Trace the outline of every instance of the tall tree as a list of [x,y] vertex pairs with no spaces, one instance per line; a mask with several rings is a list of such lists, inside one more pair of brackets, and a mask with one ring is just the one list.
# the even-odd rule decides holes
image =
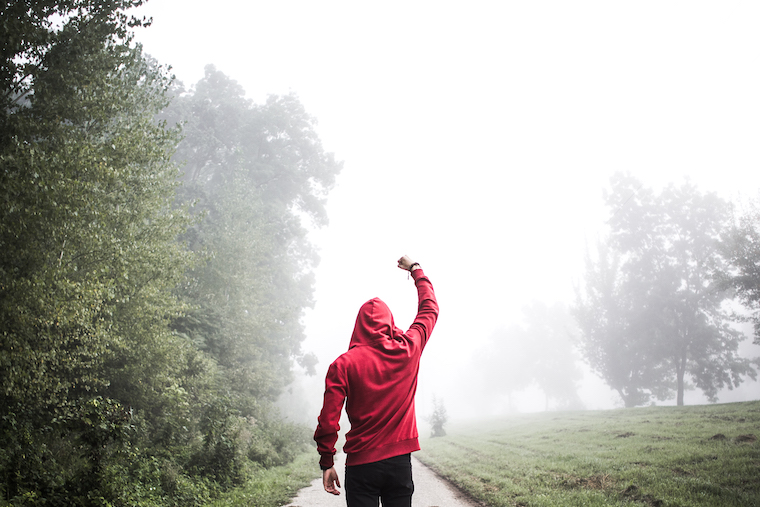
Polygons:
[[[0,6],[2,105],[0,136],[0,363],[0,495],[15,504],[23,498],[26,505],[201,505],[215,492],[244,478],[246,458],[267,466],[284,463],[308,440],[299,428],[278,422],[260,407],[276,396],[295,356],[308,365],[308,358],[300,353],[300,313],[311,300],[310,268],[316,260],[300,220],[325,223],[324,200],[339,167],[321,148],[311,120],[295,97],[274,98],[261,107],[252,105],[239,93],[216,98],[237,86],[218,72],[199,85],[198,101],[182,96],[171,124],[188,119],[190,144],[179,145],[186,154],[204,149],[208,155],[176,200],[180,172],[170,159],[180,134],[155,118],[167,106],[170,79],[166,71],[131,44],[131,28],[143,23],[122,12],[142,1],[41,1],[7,2]],[[197,199],[198,208],[196,227],[188,210]],[[207,120],[218,122],[217,131],[202,124]]]
[[153,447],[170,426],[181,429],[191,401],[191,392],[209,366],[193,350],[170,332],[168,321],[183,310],[173,291],[189,267],[192,255],[176,240],[191,222],[188,213],[174,205],[177,170],[169,159],[179,136],[155,122],[155,115],[166,105],[170,76],[131,44],[130,28],[138,24],[122,10],[142,2],[114,1],[6,2],[2,5],[3,49],[2,59],[3,106],[0,145],[0,343],[0,490],[5,498],[60,505],[115,502],[125,495],[135,498],[129,474],[152,462],[129,447],[137,424],[143,426],[142,438]]
[[730,316],[722,305],[731,295],[718,287],[714,275],[726,265],[719,247],[720,234],[727,227],[731,207],[713,193],[702,194],[688,182],[679,187],[670,185],[657,195],[630,176],[619,174],[612,178],[612,192],[607,195],[607,203],[612,211],[608,244],[613,259],[620,259],[619,272],[612,268],[615,264],[600,256],[597,266],[588,263],[585,293],[579,295],[576,312],[583,336],[587,361],[621,394],[627,407],[640,404],[654,397],[661,400],[668,399],[674,391],[680,406],[689,380],[713,402],[721,388],[738,386],[744,376],[756,377],[749,360],[737,356],[738,344],[744,337],[730,325]]
[[174,158],[184,166],[183,200],[198,202],[196,208],[208,215],[187,235],[191,249],[208,254],[207,262],[192,273],[192,280],[183,293],[195,309],[173,323],[176,330],[192,338],[200,348],[215,357],[231,380],[230,387],[245,414],[254,415],[257,404],[246,407],[255,398],[259,402],[275,399],[289,379],[292,360],[296,358],[306,366],[313,365],[312,358],[299,350],[304,337],[301,319],[303,310],[312,304],[313,278],[311,271],[318,259],[309,241],[303,221],[308,220],[318,226],[326,224],[325,199],[341,166],[323,148],[315,130],[316,123],[294,95],[272,96],[263,104],[255,104],[246,98],[241,86],[212,66],[207,66],[204,78],[188,92],[177,90],[177,97],[163,115],[171,122],[183,122],[185,136]]
[[604,242],[598,242],[596,256],[586,253],[586,266],[584,283],[577,288],[577,299],[572,311],[580,331],[580,351],[583,358],[594,372],[598,374],[620,397],[627,408],[644,404],[652,398],[665,399],[670,395],[670,384],[659,382],[659,361],[651,357],[650,348],[646,342],[647,332],[641,327],[647,323],[646,316],[638,315],[645,307],[639,306],[640,294],[636,291],[642,287],[628,284],[621,267],[620,253],[611,250]]

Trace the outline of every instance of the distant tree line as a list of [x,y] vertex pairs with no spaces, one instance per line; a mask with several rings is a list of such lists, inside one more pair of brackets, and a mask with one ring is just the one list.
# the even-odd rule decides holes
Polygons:
[[301,312],[312,303],[312,269],[318,260],[306,237],[303,220],[326,224],[324,201],[341,166],[322,147],[314,129],[315,122],[294,96],[272,97],[263,106],[251,103],[237,84],[211,67],[193,90],[174,84],[166,69],[148,57],[133,42],[131,29],[148,23],[125,13],[143,0],[49,2],[41,0],[0,4],[2,106],[0,141],[0,505],[202,505],[218,493],[243,482],[253,469],[287,463],[308,444],[309,430],[281,421],[271,405],[288,380],[293,360],[312,370],[315,357],[301,353]]

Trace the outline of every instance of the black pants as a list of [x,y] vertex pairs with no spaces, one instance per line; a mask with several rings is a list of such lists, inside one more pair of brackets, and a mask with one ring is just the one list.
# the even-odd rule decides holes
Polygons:
[[411,507],[411,501],[414,488],[412,477],[411,454],[406,454],[371,463],[351,466],[346,466],[345,475],[345,481],[346,499],[348,507],[377,507],[381,498],[383,507]]

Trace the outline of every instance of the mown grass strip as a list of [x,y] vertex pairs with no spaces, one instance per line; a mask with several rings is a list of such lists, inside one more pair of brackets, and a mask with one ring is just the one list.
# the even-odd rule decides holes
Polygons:
[[417,457],[475,499],[489,506],[530,507],[632,505],[695,507],[699,506],[760,507],[760,401],[719,405],[684,407],[654,407],[605,411],[526,414],[459,428],[448,428],[448,437],[425,440]]

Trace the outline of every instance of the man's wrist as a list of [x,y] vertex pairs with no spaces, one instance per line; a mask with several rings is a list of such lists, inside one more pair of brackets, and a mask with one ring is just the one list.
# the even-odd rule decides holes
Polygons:
[[410,265],[409,270],[411,272],[415,270],[420,268],[420,264],[417,262],[415,262]]

